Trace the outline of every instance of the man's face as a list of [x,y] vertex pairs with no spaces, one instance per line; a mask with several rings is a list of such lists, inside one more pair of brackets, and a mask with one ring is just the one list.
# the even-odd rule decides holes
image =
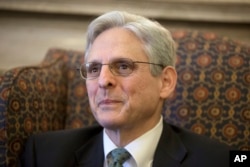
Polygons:
[[[96,120],[104,127],[108,129],[129,129],[134,128],[143,129],[145,126],[154,124],[159,121],[161,111],[162,99],[160,96],[161,86],[161,77],[153,77],[150,72],[150,65],[146,64],[136,64],[137,68],[128,76],[121,76],[113,75],[108,65],[103,65],[99,77],[90,80],[86,80],[87,89],[91,108]],[[144,51],[142,43],[135,35],[127,30],[120,28],[112,28],[101,33],[95,40],[90,50],[86,62],[97,62],[102,64],[107,64],[118,58],[128,58],[137,61],[148,62],[148,59]]]

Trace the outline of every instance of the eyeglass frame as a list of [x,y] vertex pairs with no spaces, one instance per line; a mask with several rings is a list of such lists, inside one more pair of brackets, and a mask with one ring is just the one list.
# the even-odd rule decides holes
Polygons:
[[[79,69],[79,72],[82,78],[86,80],[90,80],[98,78],[100,76],[101,70],[103,65],[108,65],[110,71],[113,75],[117,76],[121,76],[126,77],[133,73],[134,72],[136,68],[135,64],[139,63],[144,64],[156,65],[161,67],[163,69],[165,66],[162,64],[153,63],[140,61],[133,61],[132,59],[126,58],[118,58],[113,60],[109,63],[104,63],[104,64],[96,62],[90,62],[81,64],[77,69],[78,71]],[[131,68],[131,72],[123,75],[118,73],[119,72],[114,71],[112,64],[112,63],[121,61],[123,60],[127,60],[123,62],[127,62],[131,63],[130,66],[131,64],[133,68]],[[93,77],[87,77],[87,65],[90,64],[95,64],[101,67],[100,68],[100,69],[97,76]],[[85,72],[86,70],[86,78],[84,75],[82,71],[83,66],[84,67],[86,68]]]

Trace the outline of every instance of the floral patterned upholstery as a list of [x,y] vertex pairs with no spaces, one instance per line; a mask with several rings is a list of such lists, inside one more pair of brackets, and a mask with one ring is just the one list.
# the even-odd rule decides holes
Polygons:
[[[179,75],[177,87],[171,98],[166,101],[163,108],[163,114],[165,119],[169,122],[184,127],[202,135],[208,136],[221,142],[226,143],[239,149],[246,150],[250,150],[250,100],[250,47],[212,33],[203,33],[194,31],[190,32],[184,31],[173,31],[172,33],[178,48],[177,53],[178,59],[176,68]],[[76,68],[82,61],[84,53],[80,52],[60,49],[50,49],[47,54],[44,60],[40,65],[28,67],[21,67],[10,70],[0,77],[0,166],[17,166],[18,159],[28,136],[32,134],[62,129],[78,128],[88,126],[96,123],[90,111],[85,86],[85,81],[81,79]]]
[[[75,64],[83,57],[83,53],[73,51],[69,51],[57,49],[50,49],[41,65],[26,67],[21,67],[10,70],[0,77],[0,166],[6,166],[11,167],[17,166],[19,156],[22,150],[27,137],[33,134],[56,130],[65,129],[65,122],[69,122],[71,127],[78,127],[66,119],[67,115],[70,119],[75,120],[74,116],[70,117],[68,111],[73,111],[78,113],[80,108],[82,113],[87,113],[84,106],[78,106],[87,100],[85,92],[81,92],[81,90],[85,91],[84,86],[84,81],[78,76],[74,76],[76,71]],[[83,118],[85,125],[91,124],[91,119],[83,116]],[[79,90],[77,84],[80,83],[81,85]],[[87,107],[87,101],[83,104]]]
[[250,150],[250,47],[241,43],[231,40],[226,37],[220,37],[213,33],[189,32],[177,31],[172,33],[178,48],[177,53],[178,59],[177,63],[178,81],[176,91],[168,101],[166,101],[163,111],[164,116],[168,122],[182,126],[195,132],[201,134],[228,144],[242,150]]

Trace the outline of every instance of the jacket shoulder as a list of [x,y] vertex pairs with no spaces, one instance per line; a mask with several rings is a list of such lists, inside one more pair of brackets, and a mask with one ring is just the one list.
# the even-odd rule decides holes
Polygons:
[[175,132],[183,144],[184,144],[187,151],[187,154],[184,161],[182,162],[185,164],[193,164],[193,166],[200,166],[207,167],[205,166],[225,167],[229,166],[229,154],[232,149],[229,145],[220,142],[203,135],[197,134],[188,130],[171,125],[171,129]]
[[25,148],[22,157],[22,165],[26,167],[35,167],[35,164],[39,164],[39,166],[54,167],[62,167],[70,161],[71,161],[73,155],[75,151],[90,140],[96,136],[101,133],[103,128],[99,126],[92,126],[92,127],[77,129],[68,130],[64,130],[49,132],[38,134],[32,136],[27,140]]

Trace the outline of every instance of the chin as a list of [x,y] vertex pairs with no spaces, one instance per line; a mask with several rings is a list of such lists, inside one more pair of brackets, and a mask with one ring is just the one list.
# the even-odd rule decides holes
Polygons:
[[97,120],[101,126],[107,129],[113,130],[118,129],[123,126],[123,123],[120,121],[116,119],[110,118],[108,119],[97,119]]

